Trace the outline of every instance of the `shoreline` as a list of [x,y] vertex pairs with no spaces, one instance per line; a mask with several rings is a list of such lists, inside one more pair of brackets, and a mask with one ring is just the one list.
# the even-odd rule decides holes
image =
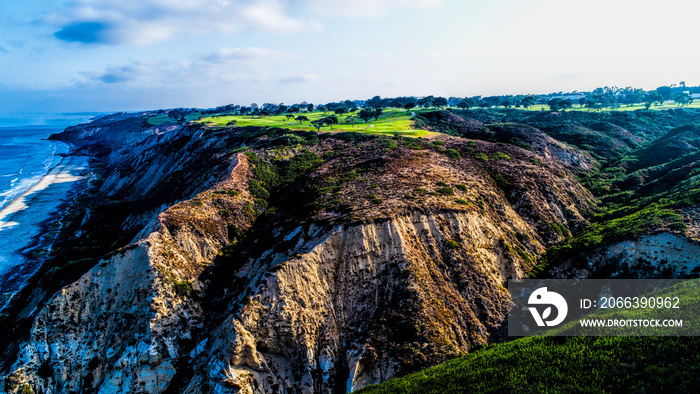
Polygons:
[[43,265],[49,259],[53,246],[61,231],[64,220],[77,197],[81,194],[85,184],[90,180],[90,170],[89,157],[76,154],[74,145],[61,141],[69,146],[69,152],[55,154],[61,157],[60,161],[53,167],[35,184],[0,210],[0,250],[8,250],[12,251],[0,256],[0,305],[0,312],[9,304],[16,293],[22,290],[26,283]]

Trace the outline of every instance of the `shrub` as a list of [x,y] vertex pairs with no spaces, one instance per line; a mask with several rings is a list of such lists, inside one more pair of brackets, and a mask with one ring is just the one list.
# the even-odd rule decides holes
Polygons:
[[497,186],[500,188],[506,188],[509,186],[509,182],[506,179],[506,178],[499,174],[497,174],[492,177],[492,178]]
[[448,148],[450,149],[446,149],[444,152],[448,157],[456,159],[460,159],[462,157],[460,153],[456,150],[452,148]]
[[485,161],[489,160],[488,159],[488,155],[487,157],[486,153],[480,152],[482,153],[478,153],[475,155],[476,159],[482,160]]
[[450,187],[442,187],[438,189],[437,192],[443,195],[448,196],[454,195],[454,190]]
[[288,185],[304,174],[317,167],[323,163],[323,159],[315,153],[310,151],[304,150],[285,162],[280,163],[279,168],[280,178],[280,182],[282,186]]
[[454,185],[458,190],[463,191],[467,191],[467,186],[463,184],[456,184]]
[[456,241],[452,240],[448,240],[447,243],[447,247],[448,247],[453,250],[459,249],[460,246]]
[[397,142],[394,140],[389,139],[387,138],[388,139],[384,139],[381,141],[379,146],[384,149],[393,150],[397,148],[398,146]]
[[379,198],[374,194],[369,194],[365,196],[365,198],[374,204],[381,204],[383,200]]
[[193,289],[191,284],[187,281],[174,281],[173,288],[174,291],[176,295],[180,296],[181,295],[186,295],[190,293]]
[[511,159],[510,156],[504,153],[499,151],[492,154],[491,157],[495,159],[509,160]]
[[257,198],[264,200],[266,200],[269,198],[270,194],[257,180],[253,179],[252,179],[248,182],[250,193]]
[[408,138],[403,138],[402,141],[404,147],[408,149],[417,150],[419,150],[423,148],[420,144],[415,142],[414,139]]
[[455,202],[462,205],[469,205],[469,202],[463,199],[456,199]]

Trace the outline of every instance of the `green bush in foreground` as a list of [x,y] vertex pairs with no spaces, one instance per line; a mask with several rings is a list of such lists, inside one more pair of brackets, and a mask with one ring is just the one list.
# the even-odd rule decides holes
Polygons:
[[[659,337],[629,336],[543,336],[521,338],[475,350],[464,356],[435,367],[357,391],[364,394],[378,394],[399,393],[405,394],[470,393],[629,393],[677,393],[698,392],[698,374],[700,370],[700,340],[696,337],[673,336]],[[679,296],[682,308],[689,312],[683,326],[697,327],[700,298],[700,284],[697,280],[679,284],[651,294],[669,297]],[[640,319],[672,318],[671,315],[660,315],[658,310],[642,309],[604,309],[592,313],[603,319]],[[554,329],[558,334],[573,335],[582,329],[575,321]],[[645,330],[631,327],[623,331],[615,329],[614,333],[643,334]]]
[[357,391],[363,394],[379,394],[400,393],[404,394],[487,393],[517,392],[522,393],[611,393],[624,392],[657,393],[697,392],[697,377],[700,372],[700,341],[691,337],[573,337],[569,338],[529,337],[506,343],[490,346],[433,368]]

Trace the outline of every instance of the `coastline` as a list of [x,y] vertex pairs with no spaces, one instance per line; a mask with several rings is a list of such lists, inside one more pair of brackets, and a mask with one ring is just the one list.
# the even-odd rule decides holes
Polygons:
[[0,211],[0,250],[12,250],[0,257],[0,312],[6,307],[13,297],[40,268],[51,254],[52,247],[63,225],[64,218],[68,215],[72,203],[85,187],[80,187],[89,181],[88,173],[90,169],[87,156],[77,155],[73,146],[65,141],[60,141],[69,145],[70,151],[66,154],[59,154],[62,158],[39,181],[13,200]]

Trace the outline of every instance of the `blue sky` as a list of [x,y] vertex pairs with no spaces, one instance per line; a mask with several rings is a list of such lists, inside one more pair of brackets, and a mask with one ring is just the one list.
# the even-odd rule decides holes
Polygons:
[[576,0],[353,0],[4,0],[0,14],[0,113],[144,110],[177,107],[211,107],[225,104],[323,102],[380,96],[421,95],[459,96],[538,93],[592,89],[599,86],[630,86],[648,88],[684,81],[689,85],[700,84],[698,70],[700,54],[694,17],[700,5],[689,0]]

